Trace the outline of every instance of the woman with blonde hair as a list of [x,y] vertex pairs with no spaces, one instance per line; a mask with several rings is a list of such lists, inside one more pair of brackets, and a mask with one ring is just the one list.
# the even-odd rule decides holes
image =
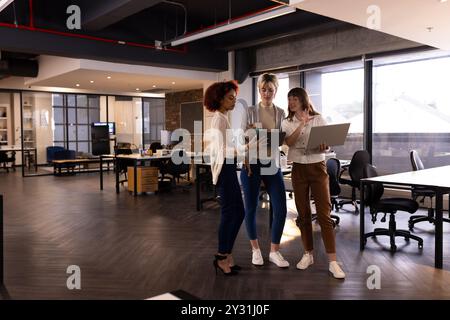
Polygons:
[[[271,234],[271,247],[269,256],[269,260],[281,268],[287,268],[289,264],[280,253],[279,249],[287,212],[285,188],[282,174],[279,165],[279,159],[278,144],[270,154],[268,151],[266,159],[259,157],[256,159],[249,159],[250,165],[244,167],[241,173],[241,182],[243,187],[245,203],[245,223],[250,242],[252,249],[252,264],[259,266],[264,264],[264,262],[258,240],[256,226],[256,214],[260,192],[261,182],[263,182],[266,190],[269,195],[271,206],[273,210],[273,220]],[[258,80],[258,90],[261,98],[261,102],[254,106],[249,107],[243,121],[242,130],[253,129],[265,129],[269,132],[273,130],[277,130],[281,131],[281,124],[285,116],[284,110],[280,108],[273,103],[278,87],[278,82],[277,78],[274,74],[266,73],[260,76]],[[264,170],[272,166],[276,170]]]
[[323,144],[316,150],[308,150],[306,147],[312,126],[326,126],[326,122],[320,114],[314,110],[307,93],[303,88],[292,88],[288,94],[288,100],[289,114],[282,124],[283,129],[286,133],[285,143],[289,146],[288,159],[293,162],[293,166],[291,175],[298,215],[297,222],[301,232],[301,236],[305,253],[297,265],[297,269],[304,270],[314,263],[313,254],[313,238],[310,197],[311,193],[314,200],[319,224],[321,229],[322,237],[329,261],[329,272],[336,278],[341,279],[345,278],[345,274],[340,267],[336,260],[335,236],[332,219],[330,215],[331,207],[329,184],[329,179],[325,162],[325,153],[329,148]]

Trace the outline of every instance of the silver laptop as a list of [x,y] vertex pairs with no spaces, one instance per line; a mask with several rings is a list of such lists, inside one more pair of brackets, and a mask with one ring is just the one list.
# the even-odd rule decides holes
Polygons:
[[351,123],[343,123],[341,124],[335,124],[331,125],[321,126],[312,127],[311,129],[307,146],[307,149],[314,149],[319,147],[322,143],[328,146],[344,145],[348,132]]

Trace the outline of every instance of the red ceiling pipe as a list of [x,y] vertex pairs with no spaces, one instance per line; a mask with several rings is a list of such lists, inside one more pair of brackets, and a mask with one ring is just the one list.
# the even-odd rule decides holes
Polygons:
[[50,29],[36,28],[34,25],[33,4],[33,0],[29,0],[29,4],[30,16],[29,26],[22,25],[18,25],[7,23],[0,23],[0,27],[5,27],[30,31],[45,33],[76,38],[86,39],[90,40],[131,46],[172,52],[181,53],[187,53],[187,47],[185,44],[182,49],[166,48],[157,48],[156,46],[147,44],[132,42],[110,39],[87,35],[68,32],[64,32]]
[[31,29],[32,28],[34,28],[34,23],[33,6],[33,0],[29,0],[29,5],[30,17],[30,21],[29,21]]

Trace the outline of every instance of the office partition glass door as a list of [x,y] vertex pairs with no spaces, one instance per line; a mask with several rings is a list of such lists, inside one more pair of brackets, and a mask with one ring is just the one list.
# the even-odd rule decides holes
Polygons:
[[21,109],[22,116],[21,123],[21,134],[17,137],[16,141],[21,143],[22,149],[21,160],[24,176],[43,175],[52,173],[52,170],[45,166],[47,162],[47,147],[53,145],[53,141],[54,119],[52,107],[52,94],[44,92],[22,92],[21,97],[22,104]]
[[117,96],[110,96],[108,99],[108,122],[115,122],[116,136],[116,140],[117,144],[121,144],[125,143],[131,145],[133,149],[138,149],[143,148],[143,143],[142,98],[125,97]]

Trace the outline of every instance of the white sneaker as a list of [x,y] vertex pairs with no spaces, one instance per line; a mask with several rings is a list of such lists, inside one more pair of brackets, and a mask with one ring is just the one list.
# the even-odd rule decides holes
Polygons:
[[274,251],[276,252],[270,252],[269,259],[269,261],[273,262],[275,264],[279,267],[281,268],[285,268],[289,267],[289,262],[284,259],[284,258],[279,251]]
[[313,255],[309,253],[305,253],[302,257],[301,259],[296,266],[297,269],[304,270],[314,263]]
[[329,271],[333,276],[334,278],[339,279],[344,279],[346,275],[345,274],[339,265],[336,261],[331,261],[329,264]]
[[252,264],[260,266],[265,264],[264,263],[264,262],[261,251],[260,249],[252,249]]

